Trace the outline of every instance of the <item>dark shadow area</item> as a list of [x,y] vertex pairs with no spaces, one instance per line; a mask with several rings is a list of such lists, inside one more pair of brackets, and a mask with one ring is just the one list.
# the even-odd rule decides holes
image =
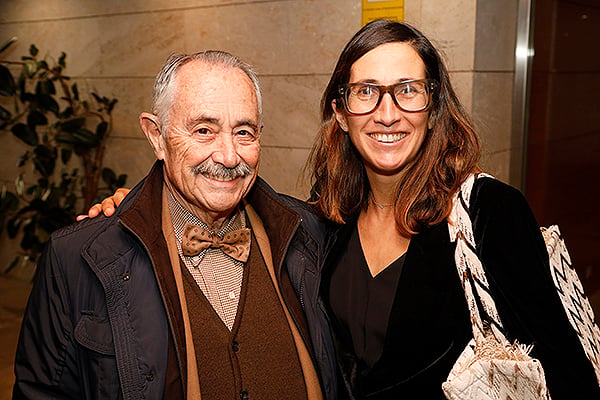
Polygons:
[[600,313],[600,63],[600,54],[597,41],[600,36],[600,3],[596,0],[536,0],[535,5],[534,49],[536,54],[533,59],[529,118],[525,193],[541,225],[559,224],[573,261],[580,276],[587,294],[591,298],[597,317]]

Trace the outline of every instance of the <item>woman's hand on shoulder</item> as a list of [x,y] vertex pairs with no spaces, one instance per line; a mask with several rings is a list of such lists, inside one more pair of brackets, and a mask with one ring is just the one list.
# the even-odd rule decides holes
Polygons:
[[83,214],[76,217],[77,221],[80,221],[88,217],[93,218],[97,216],[101,213],[108,217],[114,214],[115,210],[120,204],[127,194],[129,193],[130,189],[124,188],[118,188],[114,194],[104,199],[101,203],[97,203],[92,206],[88,211],[87,215]]

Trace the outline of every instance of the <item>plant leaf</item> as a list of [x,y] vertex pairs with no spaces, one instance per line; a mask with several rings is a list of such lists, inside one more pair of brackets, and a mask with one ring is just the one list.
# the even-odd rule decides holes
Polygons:
[[39,140],[36,132],[26,125],[22,123],[19,123],[14,125],[11,129],[12,133],[18,138],[30,146],[38,146]]
[[46,146],[40,145],[34,149],[34,153],[33,160],[35,168],[43,177],[47,177],[51,175],[54,171],[55,166],[56,162],[57,154],[56,150],[51,149]]
[[54,98],[50,95],[45,94],[47,95],[42,95],[36,96],[37,100],[37,106],[43,110],[49,111],[55,114],[55,115],[59,113],[59,108],[58,104]]
[[124,187],[126,184],[127,179],[127,175],[125,174],[120,174],[115,184],[116,188],[114,189]]
[[30,55],[33,57],[38,56],[36,55],[40,52],[34,44],[31,44],[29,50]]
[[0,46],[0,53],[4,52],[7,49],[14,43],[19,39],[16,36],[11,38],[5,42]]
[[13,96],[16,92],[16,87],[14,78],[11,73],[9,69],[5,66],[0,64],[0,95],[5,96]]
[[66,119],[70,118],[73,114],[73,108],[69,106],[68,105],[58,116],[58,118],[62,119]]
[[71,158],[72,154],[72,150],[64,148],[62,148],[61,151],[61,159],[63,163],[63,164],[67,164]]
[[39,178],[37,182],[38,182],[38,187],[43,190],[48,188],[51,186],[49,181],[48,178],[42,177],[43,178]]
[[103,121],[99,123],[96,128],[96,136],[99,138],[97,139],[102,139],[106,133],[108,129],[108,123],[105,121]]
[[92,132],[84,128],[82,128],[73,133],[73,136],[78,140],[77,144],[81,145],[88,148],[99,147],[100,141],[96,135]]
[[21,241],[21,246],[23,250],[28,250],[34,248],[39,244],[39,240],[36,234],[36,227],[37,225],[35,220],[32,221],[23,226],[23,237]]
[[6,191],[0,198],[0,211],[1,213],[5,213],[7,211],[16,210],[16,209],[18,205],[18,200],[17,196],[13,193],[9,191]]
[[79,130],[85,125],[86,119],[83,117],[77,117],[79,118],[74,118],[64,121],[59,124],[59,129],[64,132],[74,133],[75,132]]
[[116,175],[112,169],[108,168],[103,168],[102,171],[102,180],[110,186],[113,185],[116,180]]
[[55,139],[58,143],[69,144],[76,144],[77,142],[75,138],[74,139],[73,134],[66,132],[60,132],[56,134]]
[[111,113],[114,107],[118,101],[117,99],[111,99],[107,106],[107,113]]
[[17,88],[16,90],[19,96],[19,100],[24,103],[24,95],[26,91],[25,86],[26,80],[25,73],[22,71],[17,81]]
[[73,92],[73,97],[75,100],[79,100],[79,93],[78,88],[76,83],[75,83],[71,86],[72,94]]
[[31,152],[27,151],[25,153],[21,155],[18,165],[18,167],[21,167],[26,164],[26,163],[29,159],[30,155],[30,153]]
[[31,78],[30,79],[34,77],[38,70],[38,66],[37,62],[33,61],[30,61],[25,64],[24,63],[23,69],[27,78]]
[[8,219],[6,226],[8,235],[11,239],[15,238],[17,234],[22,223],[22,221],[19,216],[15,216],[12,218]]
[[58,60],[58,64],[62,67],[65,68],[66,66],[66,56],[65,52],[61,52],[61,54]]
[[[7,121],[12,117],[12,115],[10,111],[0,105],[0,120]],[[0,130],[3,130],[3,127],[0,127]]]
[[7,268],[2,272],[5,274],[7,274],[16,267],[21,264],[22,256],[18,255],[11,261],[11,262]]
[[36,89],[36,94],[41,95],[52,95],[56,93],[55,87],[53,82],[48,79],[44,79],[46,80],[41,80],[37,82]]
[[35,126],[42,125],[47,125],[48,121],[45,115],[39,111],[37,110],[32,110],[27,116],[27,123],[30,128],[35,129]]

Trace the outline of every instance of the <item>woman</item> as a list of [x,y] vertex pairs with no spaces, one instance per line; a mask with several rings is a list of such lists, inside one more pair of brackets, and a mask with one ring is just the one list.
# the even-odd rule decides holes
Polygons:
[[[468,175],[478,172],[479,142],[471,124],[452,89],[446,68],[437,50],[419,31],[405,24],[382,20],[365,25],[348,43],[340,57],[322,99],[322,127],[310,159],[314,179],[313,202],[326,218],[341,224],[336,231],[322,271],[321,293],[327,305],[338,350],[342,377],[351,398],[444,398],[440,386],[472,335],[468,311],[454,261],[454,245],[450,242],[447,219],[452,208],[452,198]],[[548,258],[539,228],[525,200],[518,191],[491,178],[479,178],[473,189],[470,212],[479,256],[485,268],[496,305],[509,339],[534,345],[531,355],[541,360],[552,399],[600,398],[596,377],[566,317],[548,271]]]
[[[417,30],[406,24],[378,19],[359,30],[343,50],[322,99],[322,126],[308,164],[314,183],[311,201],[318,213],[332,222],[322,267],[319,293],[302,290],[303,271],[295,271],[292,263],[287,266],[305,309],[316,348],[321,336],[333,334],[337,349],[341,398],[366,399],[414,398],[443,400],[442,383],[472,335],[468,310],[454,260],[454,245],[450,240],[447,220],[452,207],[452,198],[468,175],[478,172],[479,141],[470,121],[452,89],[446,68],[435,46]],[[494,300],[509,340],[534,345],[531,355],[541,360],[552,399],[600,398],[600,392],[592,367],[566,317],[548,271],[548,258],[538,226],[523,196],[517,190],[490,178],[478,178],[473,189],[470,210],[479,257],[484,265]]]

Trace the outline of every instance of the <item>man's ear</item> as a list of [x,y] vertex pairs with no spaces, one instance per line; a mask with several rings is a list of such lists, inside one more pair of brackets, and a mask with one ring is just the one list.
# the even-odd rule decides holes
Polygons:
[[333,99],[331,103],[331,106],[335,114],[336,119],[340,127],[344,132],[348,132],[346,115],[344,112],[342,105],[338,106],[338,100]]
[[158,160],[164,160],[165,154],[165,139],[160,130],[158,121],[156,116],[152,114],[144,112],[140,115],[139,119],[141,128],[145,134],[153,149],[156,156]]

